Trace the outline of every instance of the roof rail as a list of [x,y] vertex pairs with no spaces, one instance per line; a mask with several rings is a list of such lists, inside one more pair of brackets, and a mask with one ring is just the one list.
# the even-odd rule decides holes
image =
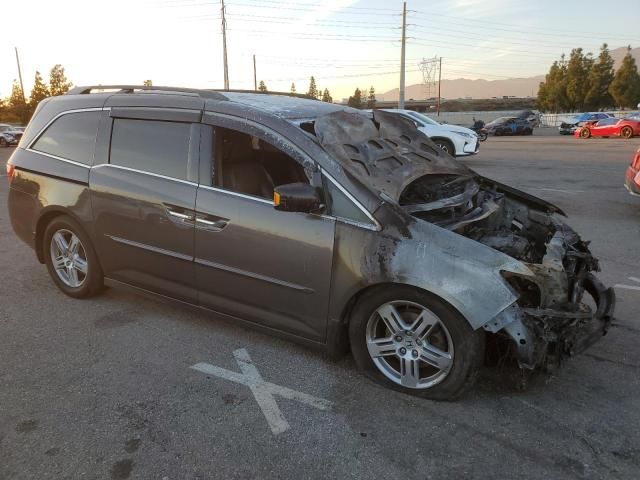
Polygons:
[[228,100],[222,93],[212,90],[173,87],[161,86],[131,85],[92,85],[90,86],[83,86],[75,87],[66,92],[66,95],[73,95],[90,94],[94,90],[119,90],[119,93],[134,93],[137,91],[155,92],[154,91],[183,94],[188,94],[205,98],[220,100]]
[[119,90],[119,93],[134,93],[137,91],[142,91],[151,92],[158,91],[162,92],[188,94],[205,98],[220,100],[229,100],[224,96],[224,92],[260,94],[277,95],[308,99],[315,99],[314,97],[304,94],[285,92],[270,91],[264,92],[252,90],[232,89],[223,90],[211,89],[200,89],[176,87],[136,85],[91,85],[89,86],[83,86],[75,87],[66,92],[66,95],[71,95],[90,94],[94,90]]

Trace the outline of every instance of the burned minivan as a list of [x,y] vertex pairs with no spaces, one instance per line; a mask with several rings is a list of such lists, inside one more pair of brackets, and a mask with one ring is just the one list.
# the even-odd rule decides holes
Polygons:
[[593,274],[599,267],[582,238],[562,221],[563,212],[552,204],[477,174],[442,151],[412,123],[387,112],[364,113],[347,107],[286,95],[137,86],[77,87],[66,95],[42,101],[6,168],[10,185],[8,204],[12,225],[18,236],[32,247],[58,287],[67,295],[81,299],[99,293],[105,285],[120,286],[190,305],[324,349],[334,357],[351,351],[359,368],[372,379],[403,392],[435,399],[454,399],[472,385],[491,339],[507,343],[520,369],[541,369],[582,351],[605,334],[612,320],[615,297]]

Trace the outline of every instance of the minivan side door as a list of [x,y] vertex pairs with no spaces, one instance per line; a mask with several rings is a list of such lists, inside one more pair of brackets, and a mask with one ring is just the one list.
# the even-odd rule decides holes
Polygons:
[[194,250],[194,213],[198,174],[201,111],[194,110],[112,107],[109,115],[103,118],[96,149],[96,163],[91,170],[89,179],[97,252],[106,277],[177,299],[195,303],[197,299],[193,266]]
[[201,164],[209,163],[209,182],[201,175],[196,204],[195,265],[200,305],[214,310],[319,342],[325,341],[335,234],[335,219],[324,215],[278,211],[273,206],[273,187],[293,180],[310,182],[302,166],[306,161],[307,171],[314,162],[272,130],[245,119],[205,113],[203,121],[209,125],[209,132],[201,144]]

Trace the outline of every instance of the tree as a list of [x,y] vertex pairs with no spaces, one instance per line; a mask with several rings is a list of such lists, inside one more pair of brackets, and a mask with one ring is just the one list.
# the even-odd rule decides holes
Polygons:
[[296,90],[295,83],[292,82],[290,90],[291,95],[292,94],[296,94]]
[[25,99],[21,88],[17,81],[14,78],[12,86],[12,92],[8,102],[9,107],[16,109],[26,104]]
[[264,81],[261,80],[258,87],[258,91],[263,92],[267,92],[267,87]]
[[29,104],[32,111],[35,111],[35,109],[39,103],[50,95],[49,89],[46,84],[45,84],[39,71],[35,71],[35,76],[34,85],[30,94]]
[[609,92],[612,96],[617,106],[624,108],[634,108],[640,101],[640,75],[635,60],[631,54],[631,48],[629,47],[620,67],[616,72],[613,80],[609,88]]
[[594,62],[589,73],[589,78],[588,82],[589,88],[585,97],[585,106],[587,110],[599,110],[613,105],[613,99],[609,92],[609,88],[614,78],[614,61],[609,52],[608,46],[605,42],[601,48],[597,62]]
[[568,107],[571,111],[578,110],[584,110],[585,96],[589,89],[588,80],[590,71],[593,65],[593,59],[591,54],[583,55],[583,48],[576,48],[571,51],[566,70],[566,95]]
[[326,88],[325,88],[321,99],[323,102],[332,103],[333,101],[333,100],[328,89]]
[[368,96],[367,99],[367,109],[371,109],[375,108],[376,100],[375,94],[375,90],[373,86],[371,86],[369,90]]
[[566,73],[567,67],[564,55],[562,55],[560,61],[555,61],[550,68],[549,73],[545,76],[545,81],[540,83],[537,102],[540,109],[549,112],[557,112],[566,111],[568,103],[566,92],[566,83],[567,77]]
[[313,98],[317,98],[318,94],[318,90],[317,90],[315,78],[312,75],[310,78],[310,82],[308,92],[307,90],[307,95],[313,97]]
[[30,113],[28,105],[26,104],[23,92],[18,82],[14,79],[12,87],[12,92],[7,103],[8,116],[23,123],[27,123],[30,117]]
[[143,81],[143,85],[147,87],[152,87],[153,84],[151,79],[148,79]]
[[56,96],[61,95],[67,92],[73,85],[66,77],[64,69],[60,64],[57,64],[51,69],[50,74],[49,87],[51,96]]
[[362,96],[360,88],[356,88],[355,92],[354,90],[354,95],[349,97],[348,101],[348,105],[352,107],[360,109],[361,107],[362,109]]

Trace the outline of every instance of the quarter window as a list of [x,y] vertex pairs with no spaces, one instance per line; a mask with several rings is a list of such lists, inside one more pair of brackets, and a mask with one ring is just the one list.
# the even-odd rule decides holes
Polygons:
[[329,196],[331,214],[336,217],[344,220],[353,221],[362,224],[372,224],[371,220],[355,205],[353,201],[348,198],[331,180],[325,177],[325,183],[327,192]]
[[124,119],[114,119],[111,142],[110,163],[121,166],[183,180],[187,178],[187,172],[191,124],[159,121]]
[[31,148],[37,151],[88,165],[92,163],[97,130],[101,113],[100,111],[89,111],[64,114],[54,121],[37,140]]

